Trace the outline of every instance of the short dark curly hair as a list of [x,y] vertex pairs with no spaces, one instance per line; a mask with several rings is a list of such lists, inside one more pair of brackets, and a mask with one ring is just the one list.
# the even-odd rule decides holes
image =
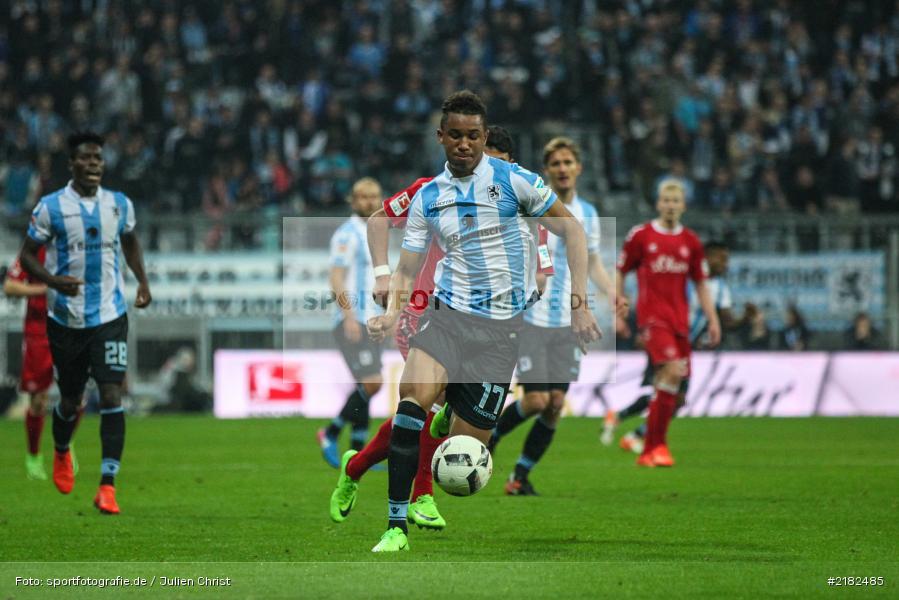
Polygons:
[[452,113],[468,115],[481,115],[485,128],[487,124],[487,111],[486,106],[482,99],[476,94],[469,90],[462,90],[453,93],[445,99],[442,105],[441,128],[444,127],[449,114]]
[[514,145],[512,137],[508,130],[500,126],[494,125],[488,127],[488,137],[486,145],[488,147],[494,148],[499,152],[508,153],[514,160]]
[[102,147],[106,140],[99,134],[92,131],[83,131],[81,132],[76,132],[70,135],[67,140],[67,144],[70,158],[74,158],[77,152],[78,147],[85,143],[92,143]]

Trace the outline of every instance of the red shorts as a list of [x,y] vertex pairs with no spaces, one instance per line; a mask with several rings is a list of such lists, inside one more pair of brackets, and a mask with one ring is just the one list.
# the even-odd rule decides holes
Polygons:
[[409,351],[409,340],[418,330],[418,325],[421,314],[411,311],[407,306],[402,312],[398,319],[395,331],[395,343],[405,361]]
[[689,377],[691,349],[689,338],[685,335],[680,335],[667,327],[649,325],[640,332],[646,350],[653,366],[681,360],[686,361],[687,375]]
[[33,394],[48,390],[53,383],[54,375],[53,365],[49,342],[46,335],[25,335],[22,344],[22,363],[20,389],[25,392]]

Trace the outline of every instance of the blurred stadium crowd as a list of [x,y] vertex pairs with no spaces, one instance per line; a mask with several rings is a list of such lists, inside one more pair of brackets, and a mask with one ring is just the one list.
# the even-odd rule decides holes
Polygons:
[[715,212],[870,213],[898,211],[896,145],[899,135],[899,1],[643,0],[549,2],[545,0],[303,0],[130,0],[8,0],[0,15],[0,176],[6,217],[25,214],[39,196],[68,180],[63,139],[68,131],[92,127],[106,133],[107,185],[124,191],[159,214],[197,211],[211,218],[263,209],[293,215],[339,212],[353,179],[372,174],[390,190],[435,167],[421,147],[431,133],[441,98],[454,88],[471,87],[487,99],[493,121],[517,130],[557,123],[556,130],[593,127],[602,140],[604,173],[596,175],[598,190],[638,191],[646,199],[658,178],[669,173],[686,179],[692,207]]

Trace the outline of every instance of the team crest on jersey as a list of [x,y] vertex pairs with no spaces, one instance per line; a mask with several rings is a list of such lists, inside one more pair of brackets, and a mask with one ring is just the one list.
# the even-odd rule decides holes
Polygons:
[[690,253],[687,247],[682,245],[679,249],[679,251],[680,255],[685,259],[689,257]]
[[658,248],[657,243],[653,242],[648,245],[648,251],[651,253],[657,252]]
[[411,199],[409,198],[408,193],[404,191],[404,192],[390,201],[390,207],[394,215],[398,216],[404,213],[411,203]]
[[487,196],[489,201],[495,203],[501,199],[502,195],[500,186],[496,184],[491,184],[487,186]]

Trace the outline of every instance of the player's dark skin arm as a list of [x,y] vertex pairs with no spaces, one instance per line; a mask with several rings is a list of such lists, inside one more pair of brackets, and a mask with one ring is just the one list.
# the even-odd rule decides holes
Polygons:
[[143,308],[149,305],[152,299],[147,278],[144,267],[141,247],[137,237],[133,232],[121,234],[121,243],[126,262],[134,275],[138,282],[138,288],[134,307]]
[[83,281],[75,277],[65,275],[61,276],[56,276],[47,271],[38,256],[41,244],[26,235],[19,257],[22,268],[34,278],[67,296],[76,296]]
[[538,221],[552,233],[565,240],[567,251],[567,260],[571,276],[572,330],[577,338],[582,350],[586,351],[586,345],[599,339],[602,334],[588,305],[587,286],[588,258],[586,236],[583,228],[561,201],[555,201]]

